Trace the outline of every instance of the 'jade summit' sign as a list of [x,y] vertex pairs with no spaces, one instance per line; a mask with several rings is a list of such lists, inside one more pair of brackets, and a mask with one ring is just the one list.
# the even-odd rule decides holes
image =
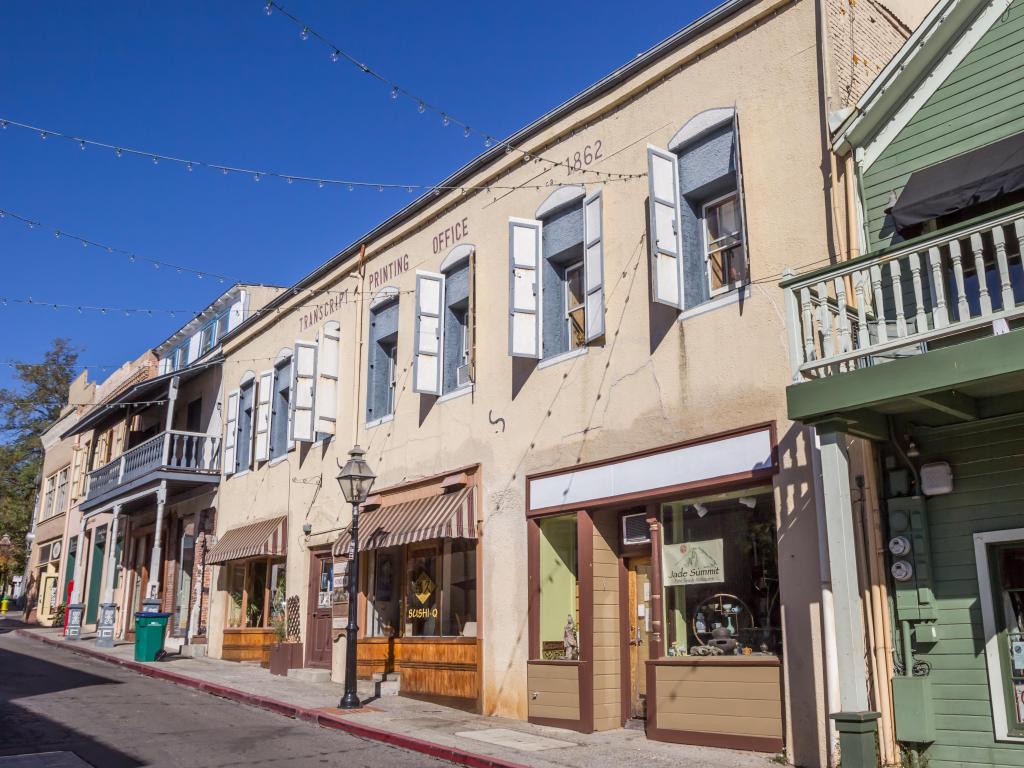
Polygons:
[[724,582],[723,539],[719,539],[673,544],[663,546],[662,555],[664,587]]

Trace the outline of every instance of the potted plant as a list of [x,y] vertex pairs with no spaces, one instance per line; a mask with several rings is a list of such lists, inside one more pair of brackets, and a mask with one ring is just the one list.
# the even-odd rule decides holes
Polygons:
[[269,669],[271,674],[285,676],[289,669],[302,667],[302,648],[301,644],[288,636],[286,620],[284,614],[280,613],[271,619],[270,626],[275,636],[275,643],[271,646],[269,654]]

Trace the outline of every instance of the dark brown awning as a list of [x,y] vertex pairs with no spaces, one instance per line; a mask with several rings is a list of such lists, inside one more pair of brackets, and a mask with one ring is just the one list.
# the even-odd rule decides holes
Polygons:
[[258,556],[285,556],[287,552],[287,515],[255,522],[251,524],[228,530],[207,555],[207,564],[217,564],[229,561]]
[[905,236],[913,236],[921,224],[992,200],[1000,196],[1024,190],[1024,131],[1004,139],[935,164],[915,172],[911,175],[891,211],[894,227]]
[[[412,543],[439,538],[476,539],[475,515],[473,501],[473,488],[469,487],[457,492],[433,496],[385,506],[361,514],[359,521],[360,536],[359,547],[361,551]],[[346,530],[335,545],[334,556],[346,556],[351,542],[350,533]]]

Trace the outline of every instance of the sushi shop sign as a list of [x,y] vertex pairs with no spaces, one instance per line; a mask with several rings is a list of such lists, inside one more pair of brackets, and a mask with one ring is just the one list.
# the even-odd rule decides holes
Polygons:
[[665,587],[700,584],[721,583],[725,581],[723,557],[723,538],[667,545],[663,547],[663,579]]

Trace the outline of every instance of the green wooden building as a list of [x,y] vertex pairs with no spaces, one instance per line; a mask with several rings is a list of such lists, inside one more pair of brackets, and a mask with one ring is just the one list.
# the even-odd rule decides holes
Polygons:
[[[813,429],[810,438],[818,441],[835,614],[835,654],[842,710],[890,710],[891,735],[909,764],[940,768],[975,765],[1024,766],[1024,263],[1024,0],[941,0],[852,111],[835,116],[833,142],[838,168],[850,169],[850,250],[864,254],[785,279],[787,326],[795,378],[788,390],[789,417]],[[867,499],[877,497],[878,546],[872,552],[870,515],[860,517]],[[887,628],[884,653],[874,653],[879,626]],[[882,594],[884,613],[872,613],[871,600]],[[871,574],[872,557],[883,566]]]

